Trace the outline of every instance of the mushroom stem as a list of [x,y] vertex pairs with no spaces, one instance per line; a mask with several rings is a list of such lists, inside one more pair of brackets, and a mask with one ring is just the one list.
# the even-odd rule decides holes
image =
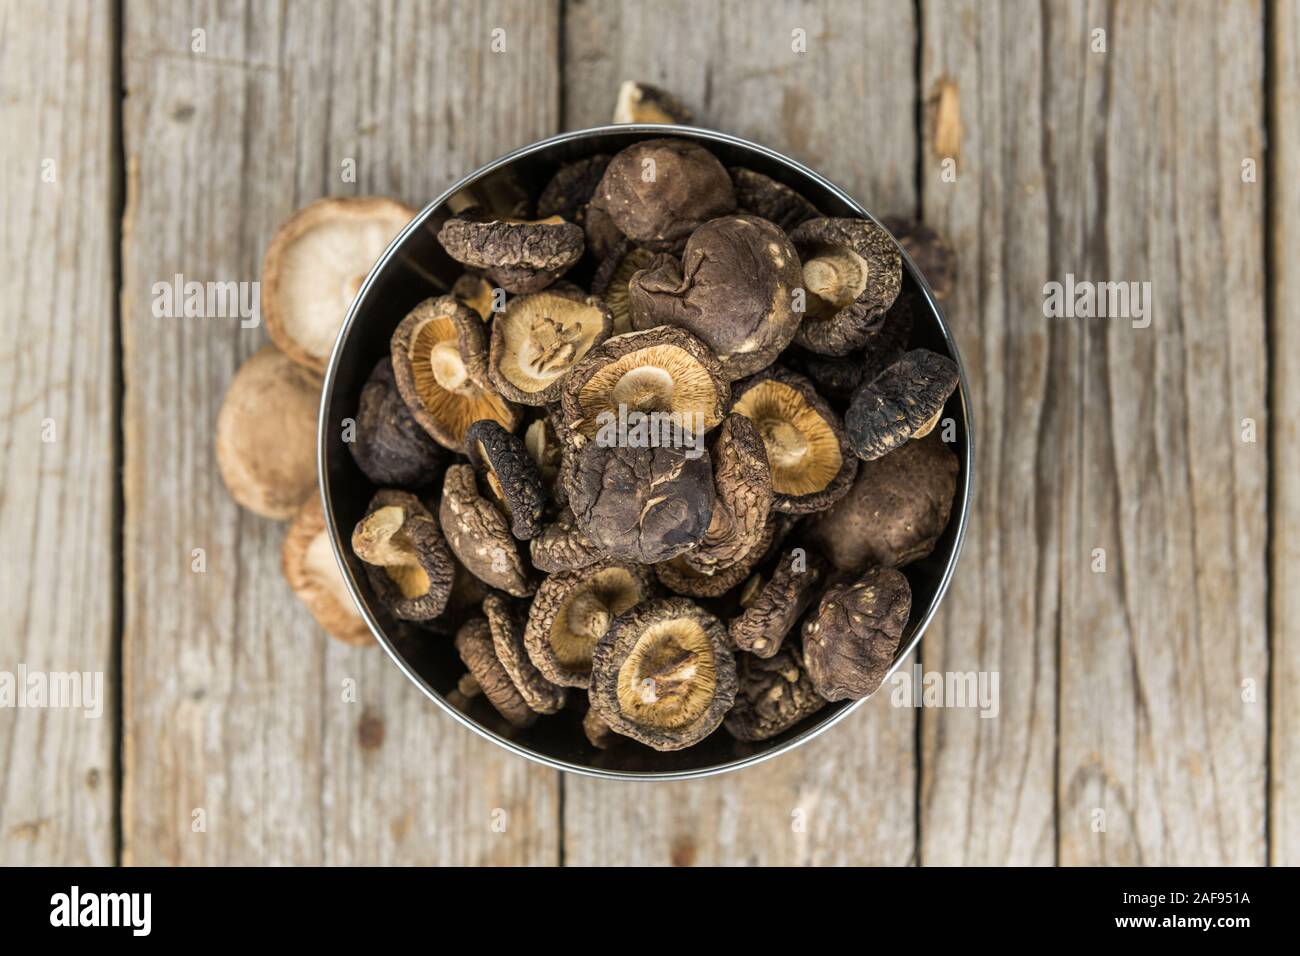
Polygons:
[[809,260],[803,264],[803,278],[806,288],[818,297],[831,303],[839,309],[852,303],[866,286],[868,269],[866,261],[850,249],[837,247],[824,251],[815,258]]
[[362,560],[374,566],[384,568],[400,589],[404,597],[411,598],[427,593],[430,583],[427,574],[421,566],[409,537],[403,530],[407,514],[400,506],[390,505],[378,509],[362,520],[354,530],[352,541],[353,552]]
[[700,654],[694,651],[681,650],[643,677],[640,685],[642,700],[646,703],[656,703],[664,697],[676,692],[695,677]]
[[788,469],[797,466],[807,456],[809,445],[807,439],[803,433],[791,423],[780,419],[766,419],[759,423],[759,429],[772,466],[776,468]]
[[615,406],[622,406],[630,410],[645,412],[671,410],[674,390],[673,377],[668,370],[652,366],[644,366],[631,369],[621,376],[610,392]]
[[470,673],[465,673],[459,680],[456,689],[464,699],[469,700],[481,693],[481,687],[475,677]]
[[464,361],[454,341],[441,341],[430,349],[430,367],[435,381],[439,387],[448,392],[458,392],[463,390],[469,378]]
[[588,590],[574,597],[566,615],[569,628],[575,634],[598,641],[606,632],[612,619],[609,607],[596,595]]

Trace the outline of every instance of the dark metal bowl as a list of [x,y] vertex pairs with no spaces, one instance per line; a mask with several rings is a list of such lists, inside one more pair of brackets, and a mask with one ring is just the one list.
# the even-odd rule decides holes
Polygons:
[[[863,701],[834,703],[775,738],[755,745],[736,741],[722,728],[692,748],[663,754],[630,742],[603,752],[589,745],[581,728],[584,701],[523,731],[509,726],[480,696],[463,713],[445,701],[464,670],[450,640],[394,620],[375,599],[361,564],[349,550],[350,531],[363,514],[374,489],[355,465],[342,440],[342,421],[356,414],[360,391],[375,363],[388,353],[390,335],[411,307],[430,296],[445,293],[463,269],[445,254],[435,236],[451,213],[446,202],[462,190],[493,192],[523,187],[535,196],[560,164],[599,153],[612,154],[640,139],[662,136],[682,137],[703,144],[727,166],[742,164],[798,190],[828,216],[870,217],[849,195],[809,169],[767,148],[718,132],[679,126],[620,125],[567,133],[523,147],[478,169],[433,201],[396,238],[374,266],[351,307],[334,348],[325,377],[319,425],[318,467],[327,528],[349,589],[375,637],[401,670],[432,700],[455,720],[511,751],[552,767],[602,777],[663,779],[702,776],[754,764],[795,747],[847,716]],[[970,505],[973,452],[965,375],[955,343],[925,279],[904,252],[904,287],[917,290],[929,309],[916,316],[912,345],[950,355],[961,371],[961,384],[943,413],[956,421],[955,451],[961,466],[952,516],[932,555],[903,569],[913,592],[912,614],[893,667],[897,668],[919,641],[948,586],[962,543]]]

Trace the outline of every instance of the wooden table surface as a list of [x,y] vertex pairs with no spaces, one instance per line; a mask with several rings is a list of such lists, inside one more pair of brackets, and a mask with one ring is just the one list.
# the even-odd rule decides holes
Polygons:
[[[7,864],[670,864],[1300,864],[1300,3],[1064,0],[600,3],[590,0],[0,2],[0,287],[0,597],[0,672],[77,670],[107,675],[103,717],[56,709],[0,709],[0,863]],[[978,461],[973,517],[953,587],[920,652],[926,670],[998,672],[1000,712],[893,707],[883,693],[819,739],[767,764],[715,779],[657,785],[612,783],[559,774],[509,755],[438,713],[380,652],[328,642],[292,597],[278,570],[282,526],[243,513],[225,493],[214,462],[213,429],[224,388],[266,334],[231,320],[154,318],[150,290],[158,280],[253,281],[273,228],[296,208],[322,195],[387,194],[419,206],[481,162],[550,133],[608,122],[618,82],[632,77],[677,91],[705,124],[770,145],[820,170],[878,214],[921,215],[955,243],[961,271],[947,308],[971,378]],[[1151,282],[1153,322],[1044,318],[1043,284],[1066,278]]]

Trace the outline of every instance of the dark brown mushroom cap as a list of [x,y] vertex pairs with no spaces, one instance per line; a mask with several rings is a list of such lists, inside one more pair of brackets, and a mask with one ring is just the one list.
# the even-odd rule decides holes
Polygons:
[[790,234],[803,263],[802,284],[807,293],[806,311],[794,341],[815,353],[844,356],[860,348],[880,325],[883,316],[900,293],[902,276],[901,261],[897,246],[888,232],[868,219],[822,218],[806,221]]
[[738,740],[754,742],[770,739],[823,708],[826,702],[816,691],[804,665],[801,648],[789,644],[770,658],[743,653],[737,655],[738,689],[734,705],[724,720],[725,728]]
[[443,532],[452,551],[465,567],[487,585],[517,597],[529,596],[534,590],[527,567],[510,532],[505,516],[493,503],[479,494],[472,466],[459,464],[450,466],[445,474],[439,516]]
[[777,366],[773,366],[735,385],[736,398],[732,410],[751,419],[762,436],[771,470],[775,510],[793,514],[804,514],[823,510],[846,493],[856,473],[858,463],[847,444],[839,417],[803,376]]
[[704,343],[683,329],[666,326],[612,337],[593,349],[570,370],[560,394],[564,425],[573,432],[572,443],[579,445],[596,436],[604,413],[616,419],[620,410],[645,413],[668,412],[685,427],[701,423],[706,431],[721,422],[731,398],[731,388],[722,376],[718,360]]
[[817,552],[797,547],[783,552],[768,578],[757,576],[747,583],[741,595],[741,612],[729,621],[728,630],[733,645],[760,658],[772,657],[783,645],[783,641],[816,596],[827,572],[827,563]]
[[396,618],[413,621],[430,621],[439,616],[447,605],[455,575],[454,564],[446,542],[433,516],[413,494],[397,490],[381,489],[372,497],[365,515],[354,528],[351,543],[354,554],[366,564],[367,575],[380,601]]
[[592,200],[589,216],[597,210],[608,215],[619,231],[634,242],[657,251],[679,254],[691,233],[708,220],[735,212],[735,198],[730,178],[722,165],[707,149],[686,140],[662,138],[637,142],[617,153],[608,165]]
[[535,221],[490,218],[476,211],[469,211],[445,221],[438,233],[438,240],[451,257],[466,266],[483,270],[508,293],[537,292],[547,286],[581,259],[585,241],[582,227],[557,217]]
[[376,485],[413,488],[432,483],[438,476],[438,470],[445,457],[443,450],[416,421],[397,389],[390,356],[386,356],[376,365],[361,392],[355,420],[354,440],[347,443],[350,454],[364,475]]
[[537,569],[548,574],[585,568],[604,560],[604,556],[596,545],[580,528],[571,510],[566,505],[554,521],[544,527],[529,543],[532,562]]
[[581,226],[585,223],[588,205],[612,157],[604,154],[598,154],[562,165],[543,189],[538,199],[537,211],[540,218],[558,217]]
[[820,216],[819,211],[808,200],[791,188],[765,175],[743,167],[731,167],[729,171],[740,210],[767,219],[788,233],[803,222]]
[[792,340],[803,316],[794,310],[794,292],[803,282],[797,253],[783,232],[770,222],[753,216],[727,216],[711,220],[694,231],[686,245],[680,268],[671,260],[632,276],[629,286],[632,325],[641,331],[664,325],[685,328],[703,340],[717,356],[726,379],[734,381],[768,366]]
[[854,582],[834,585],[825,592],[815,614],[803,626],[804,659],[816,691],[827,700],[862,699],[879,687],[894,659],[910,612],[911,592],[906,578],[895,569],[873,566]]
[[911,338],[917,301],[914,295],[902,294],[888,311],[879,329],[869,338],[860,351],[844,356],[826,356],[792,345],[782,356],[783,363],[810,379],[820,394],[835,401],[847,403],[861,384],[872,379],[904,353]]
[[565,689],[550,682],[539,672],[530,659],[524,643],[525,619],[512,600],[493,591],[485,597],[482,608],[488,622],[497,659],[505,670],[531,710],[540,714],[554,714],[563,707],[566,699]]
[[759,530],[758,536],[751,540],[746,549],[740,552],[731,564],[704,571],[692,566],[685,560],[690,551],[654,566],[660,582],[673,592],[683,596],[706,598],[719,597],[741,584],[766,554],[774,538],[777,524],[774,518],[765,522]]
[[598,712],[589,705],[582,723],[584,734],[591,745],[599,750],[606,750],[622,739],[601,718]]
[[281,567],[289,586],[321,627],[332,637],[348,645],[365,646],[374,644],[374,638],[352,599],[329,540],[320,495],[309,495],[289,526],[281,548]]
[[494,287],[485,277],[471,273],[465,273],[458,278],[452,287],[452,294],[459,301],[471,309],[485,322],[493,317],[493,307],[496,296]]
[[920,221],[897,218],[882,219],[882,225],[891,232],[907,254],[913,261],[933,290],[935,298],[942,302],[946,298],[956,279],[957,267],[956,256],[950,244],[933,229]]
[[697,458],[678,448],[603,447],[594,441],[585,446],[579,454],[575,479],[569,490],[570,504],[579,526],[604,554],[613,559],[649,564],[665,561],[699,545],[709,527],[714,501],[714,490],[708,453],[701,449]]
[[590,693],[591,704],[612,730],[661,751],[678,750],[698,742],[715,730],[734,702],[737,689],[736,665],[721,621],[687,599],[674,598],[644,602],[617,618],[593,651]]
[[456,633],[454,643],[460,657],[479,686],[483,694],[500,714],[515,727],[526,728],[536,722],[537,716],[513,682],[507,670],[497,658],[490,626],[485,618],[477,617],[465,622]]
[[474,421],[491,418],[513,432],[521,417],[518,407],[502,398],[491,387],[487,372],[486,331],[478,315],[450,294],[421,302],[400,322],[391,339],[391,356],[397,389],[419,425],[442,446],[457,452],[463,451],[465,432]]
[[553,288],[540,292],[514,297],[492,323],[489,368],[492,382],[500,393],[509,399],[529,406],[540,406],[557,400],[567,372],[592,349],[610,336],[612,325],[610,312],[599,298],[574,291]]
[[656,86],[628,80],[621,85],[611,122],[615,124],[667,124],[692,125],[694,118],[692,112],[674,95]]
[[727,416],[715,432],[709,447],[713,468],[715,503],[709,527],[699,547],[683,554],[680,560],[694,570],[710,575],[739,563],[747,554],[752,553],[763,535],[773,503],[772,477],[763,441],[754,423],[743,415],[732,413]]
[[610,311],[613,322],[613,334],[618,335],[632,330],[629,284],[635,274],[643,270],[652,270],[670,264],[677,264],[675,257],[636,245],[623,238],[602,261],[596,271],[592,281],[592,292],[605,302]]
[[466,434],[466,447],[469,458],[501,510],[510,521],[512,534],[520,540],[529,540],[540,531],[545,500],[540,470],[526,448],[524,441],[491,420],[483,420],[470,426]]
[[889,453],[911,439],[925,436],[936,424],[946,402],[958,384],[958,367],[949,357],[924,349],[918,349],[905,353],[854,394],[845,418],[845,428],[850,446],[859,458],[870,461]]
[[957,457],[935,432],[920,440],[913,441],[876,460],[864,462],[848,494],[828,510],[811,519],[805,530],[805,540],[824,554],[840,571],[857,572],[873,563],[899,568],[929,555],[948,523],[956,489],[959,466]]
[[603,561],[584,570],[552,574],[542,582],[530,608],[524,639],[531,661],[548,680],[560,686],[585,687],[589,685],[592,651],[614,619],[655,594],[654,578],[649,568],[638,565]]

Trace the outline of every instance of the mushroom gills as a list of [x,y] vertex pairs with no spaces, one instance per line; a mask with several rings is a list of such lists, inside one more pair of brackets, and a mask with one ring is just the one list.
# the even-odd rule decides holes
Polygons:
[[702,627],[694,621],[679,619],[658,622],[646,628],[618,671],[617,694],[620,708],[627,717],[637,723],[668,729],[681,728],[700,718],[711,703],[716,676],[711,643]]
[[428,574],[418,561],[413,544],[402,529],[407,516],[400,506],[390,505],[378,509],[362,520],[354,533],[353,549],[357,556],[368,563],[382,568],[397,586],[403,598],[412,599],[428,593],[430,586]]
[[839,440],[831,426],[811,408],[797,390],[782,382],[770,379],[757,383],[736,402],[734,410],[754,421],[763,440],[772,470],[773,490],[780,494],[798,496],[815,493],[827,487],[838,475],[843,464]]

